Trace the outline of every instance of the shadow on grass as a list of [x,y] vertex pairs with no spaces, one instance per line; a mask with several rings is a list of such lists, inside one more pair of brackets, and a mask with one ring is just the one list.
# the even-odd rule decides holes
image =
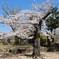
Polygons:
[[32,57],[32,54],[25,54],[24,56],[28,57]]

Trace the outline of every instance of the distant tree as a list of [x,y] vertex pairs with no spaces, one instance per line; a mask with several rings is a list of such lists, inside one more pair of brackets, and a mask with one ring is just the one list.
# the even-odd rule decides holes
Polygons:
[[46,25],[48,28],[47,29],[51,31],[52,34],[53,29],[55,29],[59,27],[59,12],[57,7],[54,7],[52,11],[51,12],[50,18],[49,16],[46,20]]

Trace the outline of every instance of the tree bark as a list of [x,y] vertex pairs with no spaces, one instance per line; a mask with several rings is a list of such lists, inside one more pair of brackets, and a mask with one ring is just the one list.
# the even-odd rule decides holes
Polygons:
[[7,39],[7,42],[10,43],[10,39]]
[[19,39],[16,35],[15,37],[15,41],[14,45],[19,45]]
[[36,29],[34,37],[33,48],[33,52],[32,56],[36,58],[38,56],[40,56],[40,31],[39,27],[40,26],[36,27]]

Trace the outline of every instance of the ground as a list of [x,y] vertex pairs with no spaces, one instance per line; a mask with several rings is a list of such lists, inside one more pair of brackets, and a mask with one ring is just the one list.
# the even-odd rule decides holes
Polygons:
[[[31,52],[21,53],[23,54],[19,53],[21,54],[16,54],[10,53],[6,50],[7,49],[5,48],[9,46],[5,46],[3,44],[3,49],[1,45],[0,44],[0,59],[33,59],[31,55],[32,54],[32,50]],[[42,49],[41,52],[41,57],[36,58],[39,59],[59,59],[59,52],[54,51],[56,52],[48,52]],[[13,46],[11,48],[11,45],[8,49],[12,48]],[[15,48],[15,47],[14,46],[14,48]],[[18,48],[19,48],[19,47],[18,46]],[[2,52],[2,50],[3,50],[3,51]]]
[[[41,57],[38,57],[38,59],[59,59],[59,52],[41,52]],[[30,54],[26,54],[28,55],[26,56],[22,54],[23,55],[19,54],[15,54],[17,55],[8,55],[3,57],[2,55],[2,58],[0,54],[0,59],[34,59],[30,56],[27,56]]]

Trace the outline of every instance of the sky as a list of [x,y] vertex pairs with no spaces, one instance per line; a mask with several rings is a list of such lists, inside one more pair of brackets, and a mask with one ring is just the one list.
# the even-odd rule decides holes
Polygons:
[[31,10],[32,8],[32,4],[38,3],[39,4],[40,4],[46,0],[36,0],[35,2],[32,0],[0,0],[0,14],[3,14],[2,6],[8,5],[8,7],[12,7],[10,6],[15,7],[21,8],[21,10]]
[[[6,6],[7,5],[9,7],[13,6],[11,7],[17,7],[22,9],[20,10],[31,10],[32,8],[32,4],[38,3],[36,4],[42,4],[42,3],[46,1],[44,0],[0,0],[0,15],[4,15],[4,11],[2,10],[2,6]],[[8,27],[4,27],[6,24],[5,25],[1,24],[0,25],[0,32],[8,32],[12,31],[11,27],[6,26]],[[59,0],[55,0],[57,3]],[[59,10],[59,5],[57,5],[57,6]]]

